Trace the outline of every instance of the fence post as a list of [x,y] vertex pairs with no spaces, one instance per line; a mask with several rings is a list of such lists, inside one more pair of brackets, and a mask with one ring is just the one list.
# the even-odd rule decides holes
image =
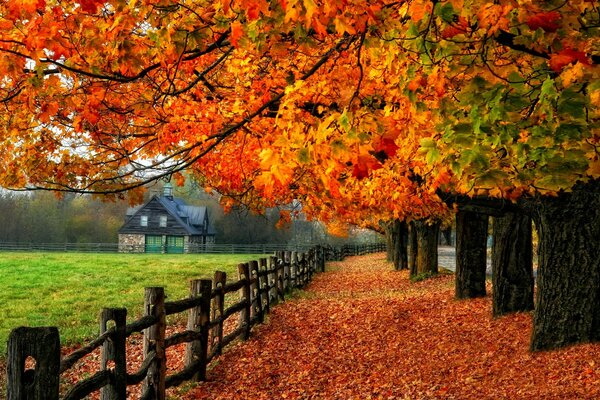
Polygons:
[[304,282],[303,281],[303,259],[304,253],[299,252],[297,253],[296,272],[296,285],[297,287],[302,288]]
[[[272,257],[265,260],[267,271],[267,286],[268,284],[267,297],[269,302],[269,306],[275,305],[278,299],[277,292],[276,294],[277,289],[276,274],[277,272],[276,267],[276,263],[273,262]],[[273,292],[275,292],[275,296],[272,296]]]
[[309,261],[310,263],[309,257],[309,253],[304,251],[303,256],[303,262],[302,266],[303,270],[303,286],[306,286],[310,281],[310,277],[309,266],[310,268]]
[[127,397],[127,384],[126,380],[127,376],[126,343],[126,322],[127,310],[124,308],[104,308],[101,313],[100,318],[100,333],[102,334],[108,330],[107,325],[109,321],[114,321],[114,328],[115,332],[105,341],[102,347],[101,360],[101,369],[105,370],[109,369],[109,362],[113,362],[112,371],[112,376],[109,384],[101,389],[100,400],[125,400]]
[[290,270],[291,272],[292,288],[294,288],[298,287],[298,283],[299,279],[298,277],[299,273],[298,262],[298,253],[294,250],[291,254]]
[[206,376],[208,341],[208,328],[210,321],[210,308],[212,284],[211,279],[191,280],[190,287],[190,293],[191,297],[196,297],[200,296],[202,300],[200,305],[189,310],[188,317],[187,330],[200,331],[200,339],[186,344],[185,368],[197,362],[199,363],[197,372],[192,378],[192,380],[201,381],[206,381]]
[[299,253],[298,256],[298,272],[299,270],[298,277],[298,284],[300,288],[304,287],[305,283],[305,260],[306,254],[304,253]]
[[269,280],[269,275],[267,263],[267,258],[260,258],[259,262],[260,264],[260,271],[263,275],[261,287],[262,295],[261,300],[266,298],[266,302],[264,302],[264,310],[266,314],[270,313],[270,294],[269,296],[271,286]]
[[287,252],[283,252],[282,257],[283,262],[284,280],[284,289],[287,293],[288,292],[292,289],[290,288],[291,284],[291,266],[290,264],[291,256],[290,252],[285,251]]
[[163,287],[145,287],[145,299],[144,303],[145,315],[154,315],[157,319],[157,323],[150,327],[144,330],[143,352],[145,359],[151,351],[155,351],[155,356],[148,370],[147,376],[142,385],[142,393],[150,392],[148,397],[144,396],[141,397],[157,400],[165,400],[165,394],[166,363],[164,342],[165,338],[166,318],[164,302],[165,302],[165,295]]
[[[60,354],[60,346],[59,333],[57,327],[44,327],[34,328],[20,327],[12,330],[9,336],[7,347],[7,400],[14,400],[45,399],[52,400],[59,399]],[[34,358],[35,362],[34,369],[25,369],[25,364],[28,357]]]
[[308,265],[308,282],[312,282],[313,275],[316,270],[316,249],[312,248],[309,250]]
[[279,301],[284,301],[284,295],[283,266],[283,262],[278,258],[274,256],[270,256],[270,263],[274,266],[275,270],[275,298]]
[[262,298],[260,290],[261,289],[259,277],[259,266],[257,261],[251,261],[250,266],[251,276],[255,279],[255,283],[253,284],[252,293],[253,298],[256,302],[254,310],[256,316],[257,316],[260,323],[264,322]]
[[252,304],[250,279],[251,281],[250,269],[248,263],[240,263],[238,266],[238,280],[245,279],[244,286],[239,290],[240,299],[244,299],[246,302],[245,308],[240,312],[240,318],[239,323],[240,327],[244,326],[243,340],[248,340],[250,336],[251,326],[251,308]]
[[212,309],[212,320],[215,321],[218,317],[219,323],[213,328],[212,337],[212,348],[216,347],[216,355],[222,354],[223,329],[224,301],[224,287],[226,283],[226,273],[222,271],[215,271],[213,282],[213,288],[219,291],[213,300]]

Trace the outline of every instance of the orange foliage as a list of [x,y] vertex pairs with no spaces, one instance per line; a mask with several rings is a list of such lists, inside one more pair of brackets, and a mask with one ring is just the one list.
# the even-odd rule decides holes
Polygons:
[[527,24],[530,29],[535,30],[540,28],[547,32],[554,32],[560,27],[559,22],[561,18],[561,14],[556,11],[551,11],[549,12],[543,12],[530,16],[527,20]]
[[552,53],[550,57],[549,64],[552,70],[558,73],[562,71],[564,67],[574,62],[579,62],[585,65],[589,65],[590,62],[585,52],[574,50],[570,48],[566,48],[556,53]]
[[[447,212],[434,193],[438,188],[472,195],[481,189],[493,196],[555,192],[594,175],[598,148],[591,130],[600,114],[597,109],[596,30],[584,28],[599,24],[591,2],[576,0],[546,10],[543,4],[510,1],[414,0],[407,2],[340,0],[225,0],[214,2],[95,1],[67,2],[36,0],[0,3],[0,25],[4,34],[0,43],[0,145],[0,186],[12,188],[40,188],[111,194],[186,171],[201,177],[205,184],[258,210],[299,199],[307,206],[302,210],[322,219],[371,224],[374,219],[436,217]],[[526,143],[518,136],[524,129],[532,132]],[[574,126],[582,128],[579,134],[563,134]]]

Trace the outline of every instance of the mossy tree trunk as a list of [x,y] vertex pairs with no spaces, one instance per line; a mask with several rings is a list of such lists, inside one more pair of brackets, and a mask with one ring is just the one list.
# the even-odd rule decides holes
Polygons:
[[533,208],[533,217],[539,232],[539,262],[537,283],[536,306],[534,313],[531,350],[542,350],[558,348],[573,344],[600,340],[600,179],[589,183],[576,185],[571,193],[560,193],[555,197],[540,197]]
[[534,307],[534,290],[532,236],[532,222],[530,217],[521,213],[507,212],[503,217],[493,217],[493,247],[492,252],[493,298],[493,316],[500,316],[514,312],[532,311]]
[[458,210],[456,217],[456,262],[455,285],[455,296],[459,299],[482,297],[486,295],[485,281],[486,277],[486,248],[488,224],[488,216],[483,214],[467,211]]

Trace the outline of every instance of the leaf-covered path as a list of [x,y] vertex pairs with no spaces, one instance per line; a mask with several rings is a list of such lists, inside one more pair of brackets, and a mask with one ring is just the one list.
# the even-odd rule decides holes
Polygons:
[[272,310],[268,323],[255,330],[250,340],[236,345],[220,357],[208,376],[209,381],[180,389],[173,394],[176,398],[197,399],[536,399],[600,399],[600,345],[583,345],[559,351],[532,354],[527,350],[532,321],[530,314],[520,314],[492,320],[490,297],[467,301],[453,300],[453,275],[411,284],[406,273],[391,271],[382,254],[348,258],[345,262],[328,264],[328,272],[317,275],[306,291]]

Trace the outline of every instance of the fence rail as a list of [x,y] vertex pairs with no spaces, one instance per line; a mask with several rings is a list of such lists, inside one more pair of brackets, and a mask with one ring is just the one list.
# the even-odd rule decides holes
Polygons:
[[[56,252],[78,252],[101,253],[116,253],[120,252],[137,253],[142,253],[146,251],[145,245],[129,245],[114,243],[24,243],[0,242],[0,251],[33,251]],[[288,251],[307,252],[315,245],[294,244],[204,244],[186,243],[183,250],[185,253],[200,254],[271,254],[278,251]],[[366,245],[345,245],[351,247],[362,246]],[[167,248],[165,247],[163,252],[167,252]]]
[[[59,399],[60,376],[71,369],[77,362],[97,348],[101,348],[101,359],[99,370],[89,378],[81,380],[66,391],[63,400],[79,400],[99,390],[101,400],[127,399],[127,386],[142,384],[142,399],[164,400],[166,389],[190,380],[205,381],[207,365],[229,344],[237,339],[248,340],[252,326],[264,322],[264,317],[277,302],[284,301],[287,294],[294,288],[302,288],[311,281],[315,273],[325,271],[325,260],[339,260],[346,256],[385,250],[385,244],[360,246],[347,246],[337,249],[317,246],[306,252],[279,251],[271,257],[239,264],[237,281],[228,284],[226,272],[216,271],[213,280],[191,280],[189,298],[167,302],[163,287],[150,287],[145,289],[144,306],[145,314],[141,319],[126,324],[127,310],[123,308],[104,308],[100,315],[100,335],[89,343],[61,359],[58,328],[52,327],[30,328],[22,327],[14,329],[9,336],[7,360],[7,400]],[[143,360],[137,372],[127,373],[126,339],[135,332],[143,332]],[[181,371],[167,376],[166,348],[186,342],[184,367]],[[187,330],[166,337],[166,315],[188,312]],[[224,327],[226,321],[238,314],[235,328],[226,334]],[[239,299],[236,303],[225,306],[225,295],[238,293]],[[27,358],[35,360],[33,369],[25,367]]]

